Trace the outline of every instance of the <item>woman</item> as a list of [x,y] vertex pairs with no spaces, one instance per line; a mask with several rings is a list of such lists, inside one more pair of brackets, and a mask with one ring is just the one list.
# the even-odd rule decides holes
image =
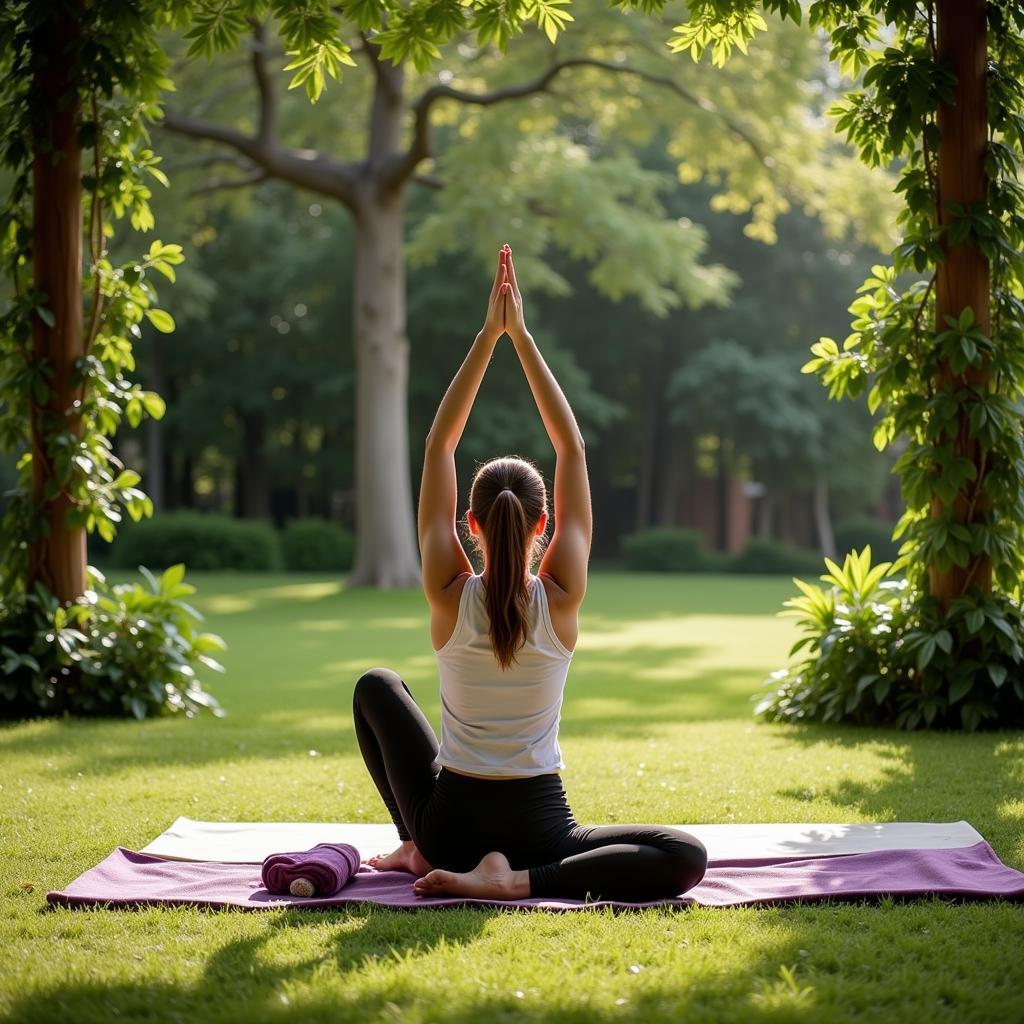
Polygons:
[[[562,784],[558,728],[564,685],[578,634],[577,614],[586,590],[592,519],[584,443],[567,401],[526,328],[511,252],[507,244],[500,252],[484,325],[442,401],[426,442],[418,522],[425,594],[431,609],[431,636],[439,668],[442,710],[441,744],[403,680],[389,668],[372,668],[356,682],[353,701],[356,734],[365,762],[398,830],[402,845],[392,853],[366,861],[377,869],[413,872],[416,896],[458,895],[499,900],[538,897],[643,901],[680,895],[704,876],[708,854],[698,839],[675,828],[642,825],[582,826],[575,821]],[[485,564],[476,576],[456,530],[457,487],[454,454],[496,343],[504,332],[510,334],[557,456],[554,483],[555,531],[545,550],[546,500],[544,481],[532,463],[517,457],[498,458],[480,467],[474,477],[465,522]],[[536,576],[529,572],[539,554],[544,554]]]

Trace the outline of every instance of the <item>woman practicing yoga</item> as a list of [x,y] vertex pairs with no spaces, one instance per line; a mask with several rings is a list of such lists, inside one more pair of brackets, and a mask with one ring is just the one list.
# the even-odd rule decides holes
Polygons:
[[[371,668],[356,681],[353,702],[356,735],[366,765],[398,830],[402,845],[392,853],[367,860],[375,869],[413,872],[417,896],[459,895],[502,900],[536,897],[645,901],[681,895],[703,878],[708,858],[702,842],[682,830],[656,825],[583,826],[576,822],[562,784],[558,729],[564,686],[578,634],[577,614],[586,590],[592,516],[584,443],[569,404],[527,329],[510,249],[506,244],[500,252],[484,325],[442,400],[427,439],[418,515],[424,591],[431,610],[431,634],[440,674],[441,744],[404,681],[390,668]],[[457,484],[454,454],[497,341],[506,332],[513,342],[556,454],[553,537],[546,546],[547,498],[544,480],[532,462],[516,457],[497,458],[479,467],[472,481],[466,523],[485,567],[477,576],[460,542],[456,522]],[[537,575],[530,568],[543,553]]]

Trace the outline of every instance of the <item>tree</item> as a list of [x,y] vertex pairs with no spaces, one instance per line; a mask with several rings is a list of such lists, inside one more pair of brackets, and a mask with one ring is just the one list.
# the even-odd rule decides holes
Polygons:
[[[550,45],[538,34],[519,41],[516,55],[497,59],[477,47],[467,61],[427,45],[427,26],[443,5],[452,18],[444,37],[467,46],[464,17],[446,4],[408,14],[393,5],[338,4],[344,29],[359,33],[373,79],[363,108],[350,119],[342,142],[351,149],[353,137],[365,138],[365,156],[349,158],[287,144],[281,137],[278,99],[267,61],[272,42],[262,22],[252,21],[251,67],[259,106],[254,132],[169,109],[163,122],[171,131],[218,144],[243,158],[247,174],[231,185],[275,177],[338,201],[352,214],[357,246],[353,327],[356,353],[357,559],[349,585],[409,586],[419,579],[411,497],[406,415],[409,347],[406,330],[403,246],[408,190],[416,181],[443,188],[436,210],[417,233],[410,251],[417,262],[433,259],[471,235],[485,263],[494,245],[512,228],[524,276],[558,289],[565,281],[544,264],[544,250],[553,243],[594,263],[593,283],[615,297],[636,292],[646,305],[662,314],[681,301],[695,307],[722,296],[726,278],[718,269],[698,266],[704,238],[698,228],[667,221],[657,197],[660,180],[606,142],[589,148],[541,131],[522,132],[509,115],[488,116],[492,110],[533,97],[557,96],[554,87],[569,79],[588,85],[573,97],[581,112],[610,93],[640,102],[635,87],[664,92],[667,102],[692,110],[704,132],[698,143],[682,129],[673,137],[690,168],[705,168],[723,177],[723,196],[734,205],[754,207],[754,228],[770,238],[772,219],[789,201],[766,153],[768,128],[747,125],[739,95],[715,104],[670,70],[671,55],[651,55],[653,30],[647,22],[626,25],[616,12],[617,38],[606,14],[573,27],[578,39],[591,20],[586,55],[548,61],[540,50]],[[828,175],[816,150],[822,135],[816,127],[793,133],[801,200],[820,209]],[[452,105],[469,110],[474,146],[436,144],[438,111]],[[783,116],[802,105],[790,75],[767,80],[758,104]],[[433,59],[445,60],[445,78],[432,80],[412,99],[402,58],[407,57],[423,72]],[[523,4],[517,15],[533,12],[552,41],[557,33],[559,4]],[[805,38],[782,32],[779,46],[796,61],[807,63],[814,51]],[[535,225],[512,227],[509,210],[528,210]],[[849,183],[866,191],[844,157],[838,158]],[[623,47],[644,57],[627,63],[615,56]],[[432,159],[442,174],[420,175],[419,170]],[[551,122],[543,107],[530,109],[532,118]],[[806,166],[816,166],[820,180],[814,182]]]
[[[907,506],[895,535],[905,537],[896,564],[870,567],[870,550],[829,566],[827,595],[808,593],[787,603],[802,619],[809,656],[766,698],[761,710],[778,717],[894,719],[903,726],[1009,724],[1023,719],[1021,572],[1024,567],[1024,447],[1018,426],[1024,338],[1024,193],[1017,179],[1024,149],[1024,7],[1021,3],[935,0],[926,4],[865,2],[852,24],[843,5],[822,3],[812,8],[812,21],[830,31],[835,51],[847,69],[864,69],[862,88],[850,92],[836,110],[839,124],[869,164],[901,160],[899,189],[907,203],[900,217],[903,237],[890,266],[876,266],[851,309],[856,319],[841,349],[831,337],[819,340],[804,371],[818,373],[833,397],[867,395],[868,409],[884,413],[874,436],[879,448],[899,437],[908,444],[896,464]],[[901,290],[903,274],[928,274]],[[883,45],[880,30],[883,17],[891,23]]]
[[[0,526],[4,557],[0,578],[0,706],[4,715],[68,712],[145,715],[151,711],[221,709],[197,681],[195,665],[221,668],[209,655],[224,646],[220,638],[195,631],[198,615],[180,600],[194,589],[182,582],[183,565],[141,585],[108,588],[101,574],[85,569],[85,530],[112,537],[123,507],[136,519],[152,510],[148,498],[135,487],[140,477],[113,457],[109,438],[122,420],[162,415],[162,401],[124,378],[133,366],[130,338],[146,316],[160,329],[174,328],[169,316],[155,306],[156,292],[141,280],[152,269],[173,279],[181,248],[155,240],[144,257],[114,268],[103,251],[114,221],[128,214],[135,227],[152,227],[142,175],[162,178],[155,155],[145,145],[144,117],[154,115],[153,99],[163,84],[149,18],[166,16],[166,11],[64,0],[51,5],[8,3],[0,16],[0,51],[5,69],[1,88],[7,114],[0,137],[0,154],[11,175],[11,194],[0,221],[0,259],[13,284],[14,297],[0,320],[0,435],[5,449],[19,451],[20,480]],[[88,304],[82,294],[82,187],[88,191]],[[92,149],[90,172],[82,176],[82,152]]]

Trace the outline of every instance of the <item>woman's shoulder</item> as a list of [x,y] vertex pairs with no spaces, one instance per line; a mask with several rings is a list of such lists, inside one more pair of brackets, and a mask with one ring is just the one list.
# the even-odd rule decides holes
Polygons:
[[540,571],[534,578],[540,582],[548,599],[549,605],[563,609],[576,609],[577,603],[559,583],[548,573]]

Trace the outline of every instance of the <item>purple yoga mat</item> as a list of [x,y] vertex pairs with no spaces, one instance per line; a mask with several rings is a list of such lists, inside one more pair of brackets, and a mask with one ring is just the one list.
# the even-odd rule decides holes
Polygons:
[[97,866],[88,870],[63,890],[47,892],[46,899],[53,905],[101,905],[116,909],[141,904],[232,906],[253,910],[286,907],[333,907],[367,901],[396,908],[431,908],[465,904],[549,910],[572,910],[607,906],[625,908],[660,906],[736,906],[788,901],[878,898],[885,895],[912,896],[936,894],[976,898],[1024,899],[1024,874],[1003,864],[987,841],[963,848],[895,850],[814,858],[767,858],[754,860],[710,862],[704,880],[680,898],[638,903],[609,900],[585,902],[572,899],[531,898],[512,901],[483,900],[459,897],[417,898],[412,891],[413,874],[394,871],[377,871],[364,864],[347,885],[334,896],[320,899],[273,895],[262,884],[259,865],[169,861],[118,847]]
[[312,885],[313,892],[306,892],[307,896],[328,897],[337,893],[358,872],[360,865],[360,854],[353,845],[345,843],[320,843],[307,850],[273,854],[265,858],[262,864],[261,879],[264,886],[270,893],[287,895],[293,882],[305,880]]

